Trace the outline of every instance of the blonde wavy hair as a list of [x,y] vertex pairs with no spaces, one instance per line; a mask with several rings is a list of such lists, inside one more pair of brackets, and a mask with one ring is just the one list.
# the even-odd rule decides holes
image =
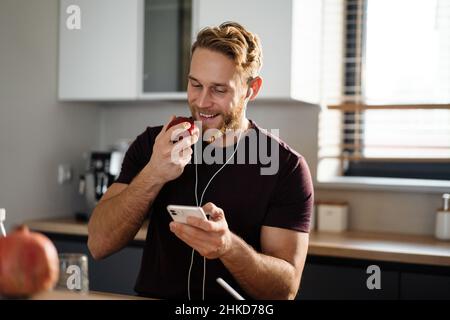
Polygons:
[[241,25],[235,22],[225,22],[217,27],[206,27],[199,32],[196,39],[191,48],[191,58],[196,48],[202,48],[207,49],[221,53],[227,56],[233,60],[238,69],[248,82],[257,76],[262,66],[262,50],[259,38],[257,35],[247,30]]

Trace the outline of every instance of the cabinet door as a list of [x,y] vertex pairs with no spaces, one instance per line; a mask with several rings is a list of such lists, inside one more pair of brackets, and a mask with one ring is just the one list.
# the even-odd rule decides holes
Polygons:
[[144,41],[144,68],[143,91],[144,96],[150,97],[152,96],[147,94],[159,93],[166,93],[185,92],[187,87],[187,79],[190,60],[192,9],[192,0],[145,0],[145,18]]
[[438,274],[429,274],[421,273],[403,272],[401,275],[401,280],[400,284],[401,288],[401,299],[411,300],[425,300],[429,299],[438,300],[450,300],[450,272],[446,275]]
[[[113,100],[136,99],[141,89],[142,69],[142,50],[143,8],[144,0],[60,0],[59,45],[59,98],[63,100]],[[80,29],[70,29],[70,22],[77,13],[70,10],[74,6],[79,7]]]
[[398,285],[399,273],[395,271],[391,271],[383,270],[381,276],[381,288],[369,290],[366,283],[369,275],[366,273],[366,269],[362,267],[354,267],[342,265],[307,263],[302,276],[301,287],[297,299],[302,300],[307,300],[311,299],[318,300],[325,300],[330,299],[334,300],[387,299],[398,299]]

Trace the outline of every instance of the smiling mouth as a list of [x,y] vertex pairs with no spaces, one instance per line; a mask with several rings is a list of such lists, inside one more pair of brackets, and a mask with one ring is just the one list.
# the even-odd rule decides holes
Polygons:
[[203,119],[212,119],[218,116],[220,114],[211,114],[199,113],[199,114],[202,120]]

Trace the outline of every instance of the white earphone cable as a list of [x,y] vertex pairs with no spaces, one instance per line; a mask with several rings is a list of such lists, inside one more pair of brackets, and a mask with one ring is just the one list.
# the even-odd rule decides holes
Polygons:
[[[199,203],[198,199],[198,195],[197,191],[198,187],[198,182],[197,157],[197,149],[194,145],[195,169],[195,192],[196,206],[198,207],[202,205],[204,195],[207,189],[214,178],[228,163],[232,159],[236,153],[238,149],[242,132],[240,131],[236,146],[233,153],[227,160],[215,173],[211,178],[205,187],[203,191]],[[193,264],[195,250],[192,249],[191,259],[189,271],[188,276],[188,299],[191,300],[190,289],[190,284],[191,272]],[[203,271],[202,294],[202,300],[206,299],[205,298],[205,291],[206,269],[206,259],[207,258],[203,257]]]
[[189,269],[188,278],[188,297],[189,301],[191,300],[190,293],[190,277],[193,264],[194,253],[194,249],[193,248],[191,256],[191,260]]

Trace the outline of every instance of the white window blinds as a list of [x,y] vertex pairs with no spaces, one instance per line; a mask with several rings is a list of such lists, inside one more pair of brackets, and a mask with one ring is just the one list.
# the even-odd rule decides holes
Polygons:
[[324,0],[323,4],[322,83],[322,107],[319,126],[319,171],[343,173],[348,162],[367,159],[378,160],[435,161],[450,162],[450,0]]

